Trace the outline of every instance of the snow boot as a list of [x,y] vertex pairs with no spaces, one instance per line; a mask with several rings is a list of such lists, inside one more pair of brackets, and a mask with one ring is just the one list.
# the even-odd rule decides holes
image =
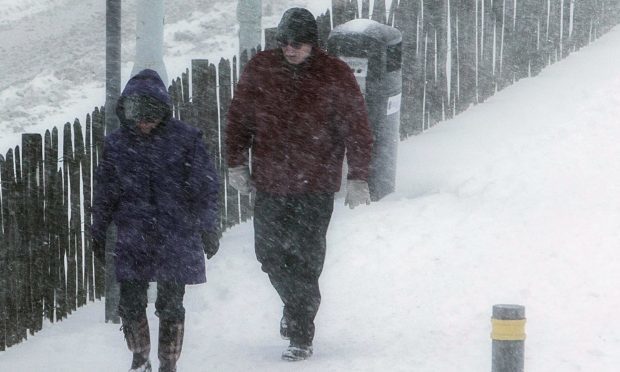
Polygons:
[[151,372],[151,367],[149,359],[150,349],[150,336],[148,322],[146,315],[137,321],[122,319],[123,324],[121,328],[123,332],[129,349],[133,354],[133,358],[130,372]]
[[313,349],[312,344],[296,343],[291,341],[289,346],[282,354],[282,359],[286,361],[301,361],[307,359],[311,357],[313,353]]
[[134,357],[134,363],[132,363],[132,368],[128,371],[131,372],[152,372],[152,368],[149,360],[147,359],[143,364],[134,366],[135,361],[136,363],[135,354]]
[[180,356],[182,350],[184,334],[184,321],[178,321],[162,320],[160,319],[158,356],[160,363],[159,372],[176,372],[176,364]]
[[289,340],[290,339],[289,330],[288,321],[285,315],[283,315],[280,322],[280,332],[281,338],[285,340]]

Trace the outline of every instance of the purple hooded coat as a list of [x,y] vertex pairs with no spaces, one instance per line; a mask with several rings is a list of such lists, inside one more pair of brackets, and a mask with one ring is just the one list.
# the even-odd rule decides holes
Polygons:
[[121,127],[106,137],[102,158],[96,171],[96,180],[94,194],[92,235],[94,240],[103,241],[109,224],[114,221],[117,227],[117,240],[114,248],[117,280],[173,281],[185,284],[205,283],[206,279],[204,254],[201,232],[218,230],[218,192],[219,186],[216,173],[199,130],[171,117],[171,109],[162,122],[147,135],[140,133],[133,122],[125,118],[123,103],[127,96],[144,95],[153,97],[171,108],[171,100],[165,86],[156,71],[144,70],[128,81],[117,106],[117,113],[121,121]]

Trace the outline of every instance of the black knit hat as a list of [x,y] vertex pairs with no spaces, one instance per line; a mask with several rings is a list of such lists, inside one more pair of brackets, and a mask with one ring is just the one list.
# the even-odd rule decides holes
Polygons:
[[283,15],[277,29],[276,40],[279,42],[294,42],[307,43],[316,46],[318,45],[318,28],[316,20],[309,10],[302,8],[289,8]]

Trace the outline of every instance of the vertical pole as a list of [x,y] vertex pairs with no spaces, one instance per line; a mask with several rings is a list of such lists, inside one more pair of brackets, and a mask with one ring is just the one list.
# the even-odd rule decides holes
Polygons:
[[116,103],[120,94],[120,75],[121,39],[121,0],[107,0],[106,17],[106,78],[105,131],[106,135],[110,133],[119,127],[119,123],[115,113],[115,109]]
[[239,55],[247,50],[248,56],[250,56],[250,51],[257,48],[257,46],[261,45],[262,33],[262,0],[240,0],[238,3],[236,12],[239,25]]
[[[105,131],[106,135],[117,129],[119,125],[118,119],[115,112],[116,103],[120,94],[120,76],[121,36],[121,0],[107,0],[106,13],[106,92],[105,115]],[[105,280],[106,284],[105,305],[105,322],[120,323],[120,319],[117,312],[120,289],[115,277],[115,271],[113,257],[113,252],[116,233],[115,225],[109,227],[106,242],[106,271]]]
[[164,21],[164,0],[139,0],[137,4],[136,22],[136,56],[131,75],[132,77],[144,69],[151,69],[156,71],[160,76],[164,84],[168,85],[169,83],[165,66],[163,60],[163,43]]
[[[163,59],[164,8],[164,0],[138,0],[136,10],[136,55],[131,74],[132,77],[145,69],[151,69],[157,72],[166,86],[169,84],[167,73]],[[157,288],[156,283],[150,282],[147,294],[149,303],[154,303],[157,296]],[[181,99],[181,107],[183,110],[186,106]],[[181,119],[187,119],[182,114]],[[186,92],[186,96],[190,95]]]
[[492,328],[492,372],[524,372],[524,351],[525,329],[525,310],[524,306],[518,305],[493,305]]

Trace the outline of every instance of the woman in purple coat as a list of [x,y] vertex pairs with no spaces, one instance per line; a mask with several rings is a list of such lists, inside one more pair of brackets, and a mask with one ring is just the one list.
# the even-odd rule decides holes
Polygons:
[[156,313],[160,320],[158,357],[160,361],[160,371],[175,371],[183,342],[185,310],[183,304],[185,285],[204,283],[206,279],[204,253],[210,259],[219,248],[218,191],[218,179],[200,131],[172,117],[171,99],[159,75],[154,70],[144,70],[129,80],[117,104],[117,113],[122,127],[106,136],[102,158],[96,172],[93,209],[93,250],[97,259],[104,261],[106,229],[113,221],[117,227],[117,239],[114,252],[117,279],[120,284],[119,313],[128,347],[133,353],[132,371],[150,371],[150,338],[146,314],[148,282],[157,281]]

